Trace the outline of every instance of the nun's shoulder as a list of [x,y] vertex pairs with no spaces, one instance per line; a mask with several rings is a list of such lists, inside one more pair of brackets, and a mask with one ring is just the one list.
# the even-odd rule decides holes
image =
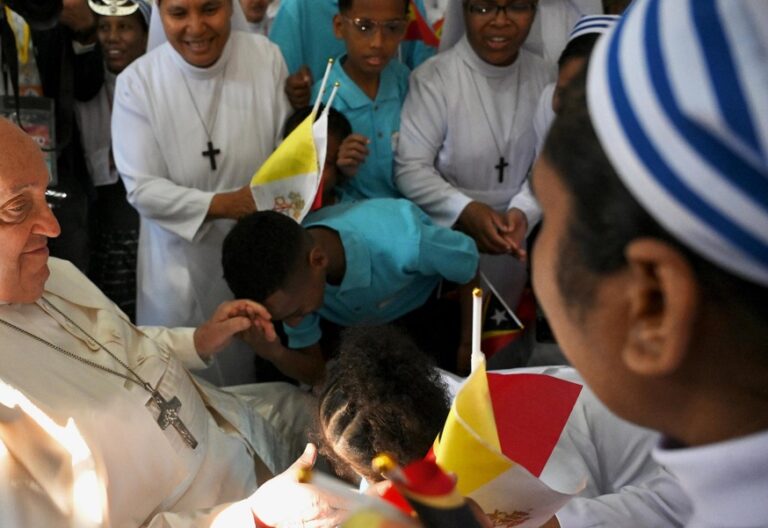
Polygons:
[[455,71],[458,58],[455,47],[438,53],[429,58],[411,72],[411,79],[419,81],[423,83],[433,81],[437,82],[450,76],[451,72]]
[[241,57],[245,57],[252,61],[255,56],[270,60],[282,60],[282,54],[278,46],[263,35],[245,31],[233,30],[230,36],[234,45],[236,54]]

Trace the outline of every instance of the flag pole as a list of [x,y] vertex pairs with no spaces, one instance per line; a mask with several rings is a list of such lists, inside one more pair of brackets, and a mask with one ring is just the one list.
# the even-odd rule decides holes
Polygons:
[[340,87],[340,82],[336,81],[334,84],[333,88],[326,104],[324,108],[324,114],[328,114],[335,98]]
[[329,58],[325,71],[316,100],[313,107],[311,115],[314,117],[316,115],[326,90],[326,86],[329,75],[334,62],[334,58]]
[[472,335],[471,358],[471,368],[473,372],[477,366],[481,364],[484,358],[481,348],[482,318],[482,310],[483,290],[479,288],[474,288],[472,292]]

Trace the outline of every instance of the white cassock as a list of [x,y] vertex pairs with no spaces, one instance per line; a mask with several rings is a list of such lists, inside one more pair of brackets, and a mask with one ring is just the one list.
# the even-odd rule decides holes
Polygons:
[[[452,48],[427,61],[411,74],[409,93],[402,109],[400,135],[396,156],[396,184],[404,195],[418,204],[440,225],[453,226],[462,211],[471,201],[483,202],[501,213],[515,207],[525,212],[530,228],[540,219],[540,210],[530,190],[527,175],[534,160],[535,142],[532,120],[541,90],[554,78],[554,69],[532,53],[522,50],[512,65],[499,67],[488,64],[476,55],[465,36]],[[507,301],[514,304],[524,281],[508,272],[511,258],[490,258],[484,255],[480,266]]]
[[[287,72],[282,56],[277,47],[262,36],[233,31],[220,59],[212,67],[202,69],[191,66],[166,42],[133,63],[118,77],[112,121],[112,131],[115,162],[126,186],[129,202],[140,212],[141,224],[138,258],[137,323],[170,326],[196,326],[210,317],[218,305],[232,296],[224,280],[220,260],[222,241],[234,223],[229,220],[205,220],[213,194],[235,190],[249,183],[251,177],[277,146],[289,106],[283,90]],[[211,168],[210,159],[201,153],[208,150],[208,138],[202,119],[211,129],[211,142],[220,152],[215,158],[217,170]],[[229,377],[225,382],[232,384],[248,380]],[[220,84],[220,100],[215,101]]]
[[547,137],[550,128],[556,116],[552,106],[554,93],[556,89],[556,83],[553,82],[547,85],[542,92],[534,115],[533,125],[536,142],[536,158],[540,155]]
[[[0,318],[84,358],[124,374],[127,370],[92,341],[92,337],[127,364],[169,400],[175,395],[182,403],[179,415],[199,444],[191,450],[172,425],[162,431],[156,422],[158,411],[146,389],[76,360],[4,325],[0,325],[0,379],[22,392],[60,425],[72,416],[94,455],[98,473],[106,482],[110,527],[178,527],[207,526],[224,505],[248,497],[265,478],[264,469],[275,472],[284,470],[303,449],[303,430],[311,421],[307,396],[294,387],[283,383],[255,384],[222,391],[192,377],[186,369],[203,366],[194,348],[192,328],[133,327],[128,318],[69,262],[52,258],[48,260],[51,272],[41,300],[36,303],[0,305]],[[251,512],[242,502],[235,506],[244,526],[254,523]],[[88,335],[47,304],[51,303]]]

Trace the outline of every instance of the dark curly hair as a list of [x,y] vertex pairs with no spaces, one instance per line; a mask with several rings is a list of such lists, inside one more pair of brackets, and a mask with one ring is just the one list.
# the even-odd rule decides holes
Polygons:
[[273,211],[264,211],[250,214],[239,220],[224,240],[222,252],[222,262],[224,277],[236,298],[253,300],[262,303],[277,290],[284,288],[296,272],[312,244],[310,236],[302,226],[289,217]]
[[321,452],[331,460],[340,475],[350,476],[354,472],[372,481],[380,480],[381,476],[374,473],[370,467],[371,459],[381,452],[391,453],[402,464],[425,456],[443,426],[450,407],[447,389],[431,359],[420,351],[412,340],[402,331],[392,326],[372,327],[350,328],[343,333],[337,359],[329,364],[326,381],[318,402],[317,425],[317,440]]

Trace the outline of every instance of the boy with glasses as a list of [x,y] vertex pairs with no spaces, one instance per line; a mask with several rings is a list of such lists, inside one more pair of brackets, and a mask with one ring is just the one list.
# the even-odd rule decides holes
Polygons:
[[[293,107],[297,108],[310,104],[310,94],[313,83],[321,78],[329,57],[336,57],[344,52],[343,42],[336,38],[331,21],[339,11],[341,2],[337,0],[283,0],[268,37],[281,48],[290,74],[286,84],[286,92]],[[399,60],[412,69],[416,67],[434,54],[435,49],[419,39],[402,43],[399,50]],[[423,15],[426,11],[422,0],[411,0],[412,7]]]
[[[339,13],[332,19],[335,36],[344,41],[347,52],[336,59],[329,77],[330,84],[339,81],[340,87],[333,106],[345,115],[350,122],[354,133],[341,144],[337,164],[342,173],[351,178],[342,186],[342,198],[360,199],[382,197],[402,197],[394,183],[393,175],[394,165],[393,158],[399,134],[401,108],[407,92],[409,71],[407,67],[393,59],[405,34],[408,23],[407,16],[409,2],[405,0],[339,0]],[[312,99],[316,97],[320,89],[320,81],[313,88]]]

